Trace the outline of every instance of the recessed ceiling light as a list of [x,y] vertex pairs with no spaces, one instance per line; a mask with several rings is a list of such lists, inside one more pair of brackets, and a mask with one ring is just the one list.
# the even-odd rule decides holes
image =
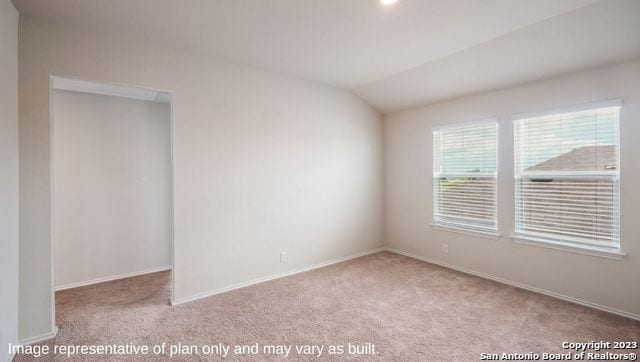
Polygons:
[[380,0],[381,4],[385,5],[386,6],[392,5],[393,4],[397,2],[397,0]]

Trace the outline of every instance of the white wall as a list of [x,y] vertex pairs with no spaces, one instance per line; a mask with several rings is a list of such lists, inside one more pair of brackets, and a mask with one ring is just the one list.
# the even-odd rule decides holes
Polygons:
[[0,7],[0,251],[0,362],[8,359],[8,344],[17,342],[18,322],[18,43],[18,13],[9,0],[0,0]]
[[[640,194],[637,189],[640,172],[640,82],[640,60],[630,63],[571,75],[536,83],[468,97],[388,115],[385,121],[385,241],[390,247],[440,262],[501,278],[640,316],[640,288],[638,282],[640,271],[640,226],[637,221],[640,214]],[[511,115],[515,113],[544,110],[591,101],[608,99],[622,97],[624,103],[621,113],[621,247],[629,255],[620,261],[515,243],[509,238],[513,228],[513,141]],[[432,217],[432,152],[431,129],[433,125],[475,120],[495,116],[499,117],[499,132],[498,221],[502,237],[497,241],[432,229],[429,225]],[[442,255],[442,243],[449,243],[449,255]]]
[[54,254],[56,288],[94,280],[153,269],[170,267],[171,263],[171,193],[170,105],[123,98],[55,90],[53,96]]
[[[143,86],[174,91],[174,148],[175,296],[178,300],[242,282],[323,262],[380,247],[382,239],[382,118],[360,99],[345,91],[247,67],[129,41],[46,24],[24,17],[20,24],[20,79],[21,241],[20,336],[26,338],[51,331],[50,230],[49,74]],[[288,262],[279,263],[280,250],[288,251]]]

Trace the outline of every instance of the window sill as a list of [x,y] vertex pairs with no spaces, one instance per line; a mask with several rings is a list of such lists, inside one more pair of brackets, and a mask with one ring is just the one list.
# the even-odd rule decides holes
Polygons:
[[446,225],[436,224],[432,222],[430,225],[433,229],[438,230],[452,232],[460,234],[475,236],[494,240],[498,240],[501,236],[501,234],[497,232],[488,232],[476,230],[460,228]]
[[512,241],[523,244],[553,249],[563,251],[599,257],[615,260],[620,260],[627,254],[622,252],[608,250],[603,248],[584,246],[576,246],[572,244],[559,242],[560,241],[553,241],[517,234],[511,235]]

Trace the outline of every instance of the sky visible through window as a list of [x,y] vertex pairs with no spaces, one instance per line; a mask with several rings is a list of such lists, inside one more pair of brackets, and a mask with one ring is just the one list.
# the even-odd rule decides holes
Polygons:
[[[573,112],[530,118],[526,120],[526,125],[521,119],[515,122],[516,143],[521,142],[521,148],[526,156],[516,161],[517,167],[523,170],[576,149],[587,146],[594,146],[615,145],[618,136],[617,123],[619,107],[609,107],[599,109]],[[434,133],[434,144],[441,149],[441,156],[439,160],[435,160],[437,170],[442,173],[451,174],[480,173],[491,173],[496,172],[496,124],[486,123],[473,126],[463,126],[441,130]],[[528,135],[526,140],[516,135]]]
[[[609,107],[599,109],[574,112],[538,117],[515,121],[515,138],[516,148],[523,151],[516,159],[516,168],[523,170],[582,147],[616,145],[618,136],[617,124],[619,107]],[[566,162],[578,162],[581,160],[573,160],[567,159]],[[611,155],[601,155],[601,157],[611,158]],[[608,148],[595,148],[603,150]]]
[[434,143],[441,151],[439,160],[435,160],[436,164],[436,171],[443,173],[453,174],[476,173],[492,173],[496,172],[497,165],[496,154],[496,139],[497,127],[496,123],[485,123],[481,124],[444,129],[434,133]]

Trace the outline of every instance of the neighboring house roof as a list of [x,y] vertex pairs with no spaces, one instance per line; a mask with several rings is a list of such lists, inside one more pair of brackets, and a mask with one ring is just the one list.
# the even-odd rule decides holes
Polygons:
[[616,147],[613,145],[601,145],[597,146],[587,146],[576,148],[568,152],[537,164],[526,169],[526,171],[551,171],[566,170],[589,171],[615,170],[617,162]]

